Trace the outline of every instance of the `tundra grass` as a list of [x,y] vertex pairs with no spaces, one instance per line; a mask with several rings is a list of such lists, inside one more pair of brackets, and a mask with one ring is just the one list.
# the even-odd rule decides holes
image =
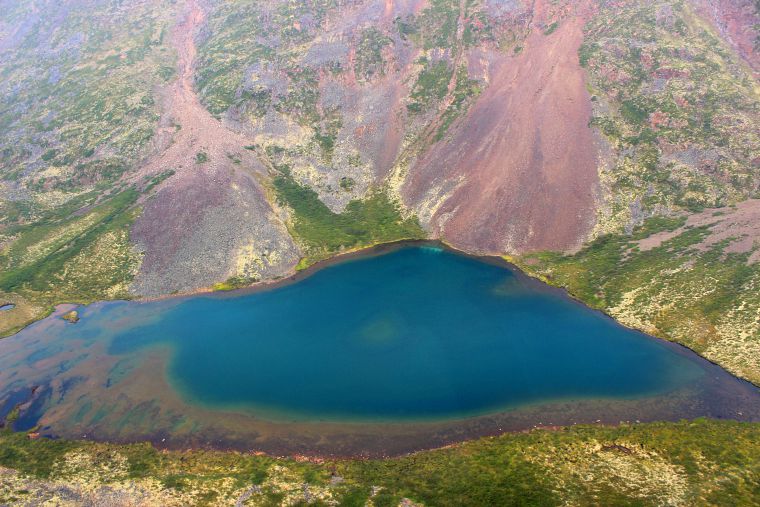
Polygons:
[[502,435],[401,457],[377,460],[307,460],[201,450],[183,451],[158,451],[148,444],[122,445],[90,442],[29,439],[26,435],[4,431],[0,435],[0,502],[55,501],[64,498],[96,502],[116,493],[166,505],[232,505],[239,500],[248,505],[365,505],[386,506],[423,504],[431,506],[503,505],[756,505],[760,499],[760,424],[705,420],[613,426],[585,426]]

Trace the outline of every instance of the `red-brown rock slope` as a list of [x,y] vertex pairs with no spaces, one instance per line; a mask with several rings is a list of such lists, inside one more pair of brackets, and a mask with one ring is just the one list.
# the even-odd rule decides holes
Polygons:
[[470,251],[495,253],[532,251],[544,249],[565,250],[576,248],[594,225],[597,178],[597,151],[593,134],[588,126],[591,110],[583,69],[579,65],[577,52],[583,37],[582,29],[588,12],[580,4],[556,25],[542,13],[548,12],[548,3],[537,0],[530,35],[523,50],[516,56],[503,58],[495,63],[490,84],[447,141],[439,142],[410,169],[401,192],[406,203],[416,209],[435,235],[442,237],[455,246]]
[[711,22],[723,37],[752,68],[756,77],[760,76],[760,15],[760,3],[756,0],[693,0],[700,14]]

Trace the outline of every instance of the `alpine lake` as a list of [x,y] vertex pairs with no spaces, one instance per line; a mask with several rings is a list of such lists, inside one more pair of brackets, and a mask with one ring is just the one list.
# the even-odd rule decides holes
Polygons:
[[146,301],[101,302],[78,308],[80,322],[71,323],[59,318],[70,306],[0,342],[0,421],[17,409],[13,427],[22,431],[37,430],[42,436],[131,442],[148,440],[165,447],[209,447],[284,454],[356,456],[384,456],[444,445],[466,439],[541,426],[669,420],[702,417],[760,420],[760,390],[684,348],[621,326],[602,313],[583,306],[561,291],[528,277],[503,261],[462,255],[429,242],[378,247],[360,255],[348,256],[266,287]]

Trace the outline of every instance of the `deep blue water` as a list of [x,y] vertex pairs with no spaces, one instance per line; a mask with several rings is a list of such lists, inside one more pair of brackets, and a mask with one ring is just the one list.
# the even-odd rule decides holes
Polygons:
[[[532,281],[525,280],[504,267],[430,247],[408,247],[387,254],[345,262],[321,270],[297,283],[265,291],[231,297],[191,297],[152,313],[149,323],[133,318],[110,339],[108,353],[126,356],[154,345],[168,346],[172,352],[167,374],[170,382],[187,399],[208,407],[233,408],[272,418],[370,420],[453,418],[560,399],[643,397],[663,393],[685,386],[705,374],[703,369],[694,361],[661,342],[621,327],[610,319]],[[107,324],[111,311],[84,313],[78,333]]]

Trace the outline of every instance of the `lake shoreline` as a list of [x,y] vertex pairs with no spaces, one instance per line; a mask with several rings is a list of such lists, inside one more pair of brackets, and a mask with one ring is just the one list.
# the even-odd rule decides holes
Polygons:
[[[676,423],[682,421],[715,420],[730,420],[740,424],[760,424],[760,407],[753,413],[735,417],[728,416],[719,409],[712,415],[682,415],[676,404],[690,405],[697,398],[687,397],[682,401],[677,395],[675,405],[666,407],[669,414],[665,417],[646,415],[659,412],[666,403],[648,398],[637,400],[615,400],[597,399],[560,401],[452,421],[421,423],[387,422],[346,424],[318,422],[294,423],[268,423],[285,428],[280,436],[258,440],[225,439],[225,434],[208,434],[202,440],[195,437],[174,438],[170,433],[160,432],[138,438],[109,437],[92,433],[73,435],[55,434],[35,431],[44,439],[87,441],[125,445],[149,442],[156,449],[168,451],[187,451],[204,450],[268,456],[274,458],[289,458],[300,457],[310,460],[336,459],[343,460],[388,459],[457,446],[482,439],[529,433],[538,430],[561,432],[579,426],[591,426],[613,428],[658,423]],[[318,445],[316,441],[323,437],[328,441],[336,435],[330,431],[323,432],[325,427],[334,430],[348,427],[356,435],[343,443]],[[640,405],[644,411],[636,418],[630,417],[630,406]]]
[[62,302],[55,305],[41,318],[28,323],[11,334],[0,338],[0,340],[17,334],[31,325],[50,317],[59,317],[68,311],[95,303],[117,301],[128,301],[136,303],[145,303],[169,300],[181,300],[196,297],[232,298],[275,289],[294,284],[309,277],[322,270],[345,262],[387,254],[407,247],[424,246],[439,248],[464,257],[474,259],[508,269],[520,280],[528,283],[538,290],[553,292],[589,310],[600,313],[620,326],[665,344],[680,353],[692,353],[714,366],[718,367],[738,379],[760,390],[760,385],[733,373],[718,363],[707,358],[697,351],[682,343],[649,333],[644,330],[624,324],[603,309],[591,306],[573,294],[566,288],[540,276],[530,274],[504,256],[496,254],[483,254],[473,253],[458,249],[441,239],[402,239],[393,241],[364,246],[337,253],[325,259],[320,260],[300,270],[296,269],[298,263],[294,264],[286,276],[258,281],[246,286],[229,290],[217,290],[212,287],[207,287],[185,292],[148,297],[138,297],[131,299],[100,300],[87,303]]

